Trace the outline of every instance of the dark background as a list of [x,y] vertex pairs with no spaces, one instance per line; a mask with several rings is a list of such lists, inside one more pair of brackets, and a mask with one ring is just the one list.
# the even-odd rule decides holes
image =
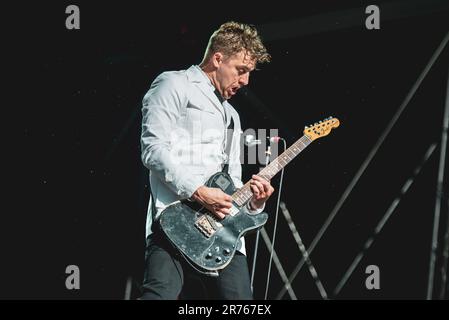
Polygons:
[[[13,127],[5,137],[12,142],[12,166],[5,167],[5,175],[13,176],[6,195],[4,213],[0,299],[123,299],[127,278],[132,279],[132,299],[136,298],[143,271],[144,233],[148,195],[147,172],[140,160],[141,100],[154,78],[162,71],[184,69],[200,62],[210,34],[223,22],[232,20],[256,24],[273,59],[251,75],[248,91],[239,93],[231,102],[240,114],[243,128],[277,128],[289,145],[301,137],[304,126],[330,116],[338,117],[342,125],[328,136],[315,142],[285,169],[282,197],[307,248],[328,217],[448,31],[448,6],[442,1],[303,1],[289,5],[228,3],[188,5],[166,4],[159,8],[148,2],[119,2],[115,4],[99,1],[94,3],[71,3],[22,5],[5,12],[9,45],[4,49],[16,59],[7,60],[13,74],[5,94],[13,94],[10,106],[18,123],[5,116],[4,123]],[[431,144],[440,142],[448,75],[448,47],[439,57],[311,255],[311,259],[328,294],[334,299],[425,299],[428,273],[440,149],[439,145],[415,178],[414,173]],[[394,199],[401,195],[401,188],[410,176],[415,180],[338,296],[332,296],[332,292]],[[280,212],[275,248],[287,275],[292,272],[302,256]],[[307,268],[303,267],[292,285],[298,299],[322,299]],[[265,244],[260,241],[254,291],[257,299],[264,297],[269,258]],[[65,289],[65,267],[72,264],[79,266],[81,273],[81,290]],[[365,29],[365,9],[370,3],[380,6],[381,30]],[[67,30],[65,9],[68,4],[78,4],[81,12],[81,30]],[[365,269],[369,264],[380,267],[380,290],[367,290]],[[274,300],[282,286],[282,280],[273,264],[268,297]],[[266,226],[271,237],[277,193],[266,206],[272,216]],[[245,165],[243,169],[244,181],[259,169],[259,165]],[[447,206],[442,206],[440,244],[447,218]],[[247,237],[250,262],[253,258],[254,235]],[[278,22],[297,21],[301,27],[287,29]],[[279,190],[278,176],[271,183]]]

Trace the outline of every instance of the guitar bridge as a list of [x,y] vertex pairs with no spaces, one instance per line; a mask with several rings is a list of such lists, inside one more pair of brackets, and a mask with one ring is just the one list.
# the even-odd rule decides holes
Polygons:
[[207,238],[210,238],[218,229],[218,228],[222,227],[222,224],[217,221],[216,219],[208,214],[204,214],[196,220],[195,225]]

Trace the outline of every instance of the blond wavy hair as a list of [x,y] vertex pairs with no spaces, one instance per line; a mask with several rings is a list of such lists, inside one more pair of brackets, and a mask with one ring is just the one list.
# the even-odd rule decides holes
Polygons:
[[231,21],[223,24],[211,35],[205,52],[204,61],[217,52],[223,53],[227,58],[244,50],[246,54],[250,54],[250,59],[255,61],[255,63],[265,63],[270,62],[271,57],[264,45],[254,25],[252,25]]

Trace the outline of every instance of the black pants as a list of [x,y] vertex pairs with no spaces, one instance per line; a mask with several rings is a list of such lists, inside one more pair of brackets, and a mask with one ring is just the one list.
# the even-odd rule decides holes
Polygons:
[[166,300],[187,299],[213,299],[236,300],[249,300],[253,299],[252,292],[250,286],[250,280],[246,256],[237,252],[228,266],[221,270],[218,277],[212,277],[201,274],[188,265],[167,240],[158,232],[148,237],[145,255],[145,268],[141,299],[148,299],[155,300],[162,299]]

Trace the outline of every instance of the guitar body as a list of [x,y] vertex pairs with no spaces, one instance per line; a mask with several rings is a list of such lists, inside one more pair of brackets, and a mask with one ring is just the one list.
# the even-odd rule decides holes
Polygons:
[[[206,209],[197,203],[184,200],[175,203],[165,208],[161,214],[159,222],[162,230],[171,243],[176,247],[191,266],[203,273],[210,275],[218,275],[218,270],[225,268],[230,262],[238,248],[240,238],[247,232],[261,228],[266,222],[269,214],[263,213],[252,215],[245,212],[234,202],[231,214],[221,221]],[[219,172],[210,177],[205,186],[219,188],[231,196],[236,190],[231,178],[227,173]]]

